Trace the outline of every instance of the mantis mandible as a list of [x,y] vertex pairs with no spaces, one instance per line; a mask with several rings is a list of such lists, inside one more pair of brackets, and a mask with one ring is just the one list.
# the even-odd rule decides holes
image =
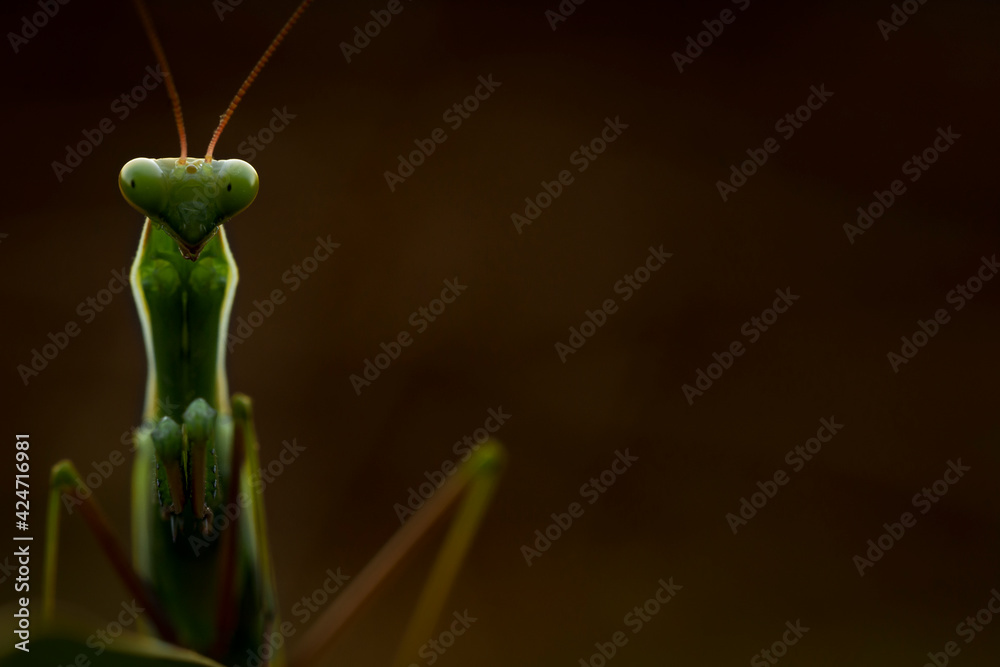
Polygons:
[[[234,109],[272,54],[312,1],[304,0],[292,14],[239,89],[211,139],[204,158],[189,158],[179,98],[161,45],[144,3],[134,2],[163,72],[180,138],[180,157],[129,160],[119,174],[119,188],[128,203],[146,216],[130,278],[144,338],[148,367],[143,426],[136,431],[132,491],[132,556],[127,555],[93,495],[81,493],[84,483],[69,459],[58,462],[51,473],[45,570],[45,615],[53,629],[35,640],[33,663],[40,653],[55,664],[70,664],[92,653],[81,638],[54,623],[60,504],[63,494],[74,494],[82,516],[127,589],[143,610],[141,636],[124,636],[109,646],[96,664],[308,665],[318,661],[355,613],[393,573],[432,526],[457,510],[397,653],[395,665],[411,664],[418,646],[430,636],[455,575],[488,504],[504,461],[504,450],[492,440],[481,446],[351,581],[290,650],[268,643],[281,622],[273,566],[270,556],[262,491],[250,482],[260,466],[251,400],[243,394],[230,396],[225,366],[226,336],[239,273],[225,235],[230,221],[254,202],[259,186],[256,169],[240,159],[214,159],[213,150]],[[219,535],[213,518],[238,502],[241,512]],[[191,550],[189,539],[213,537],[204,549]]]

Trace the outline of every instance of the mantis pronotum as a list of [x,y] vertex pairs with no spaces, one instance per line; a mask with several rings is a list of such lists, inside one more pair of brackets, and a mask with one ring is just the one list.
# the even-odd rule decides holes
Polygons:
[[[261,57],[223,116],[203,158],[189,158],[178,93],[150,16],[141,0],[135,5],[164,75],[180,137],[180,158],[133,158],[121,170],[118,184],[127,202],[145,215],[139,248],[131,270],[132,289],[142,326],[149,368],[144,411],[145,426],[136,431],[132,500],[132,557],[130,561],[92,494],[78,494],[83,484],[71,461],[61,461],[52,469],[47,534],[45,609],[47,619],[53,617],[61,495],[76,494],[78,509],[126,587],[144,611],[143,627],[151,637],[122,637],[95,664],[310,664],[318,660],[347,622],[429,530],[455,506],[459,508],[396,656],[396,664],[410,664],[417,646],[429,636],[453,578],[491,496],[504,451],[494,441],[481,446],[351,582],[290,651],[268,643],[281,621],[268,545],[262,491],[251,484],[251,474],[260,468],[250,398],[239,394],[230,397],[225,370],[225,343],[238,275],[224,226],[253,202],[259,188],[255,168],[240,159],[214,159],[213,150],[229,118],[254,79],[312,0],[302,2]],[[54,626],[43,639],[36,639],[31,664],[41,656],[55,664],[71,664],[87,653],[82,636]],[[243,510],[227,529],[218,532],[213,517],[236,502]],[[210,537],[203,548],[192,550],[188,540]]]

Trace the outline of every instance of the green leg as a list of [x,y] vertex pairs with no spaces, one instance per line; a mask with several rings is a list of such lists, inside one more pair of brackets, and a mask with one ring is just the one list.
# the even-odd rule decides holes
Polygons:
[[[50,489],[46,525],[46,540],[47,550],[45,554],[44,581],[43,617],[46,622],[50,622],[54,619],[55,605],[55,598],[59,544],[60,512],[59,504],[61,499],[62,491],[57,485],[51,484]],[[55,480],[56,475],[56,467],[54,467],[50,476]]]
[[72,503],[77,506],[84,521],[94,535],[107,558],[126,587],[146,612],[162,638],[167,641],[175,641],[175,634],[170,624],[160,610],[159,605],[132,566],[125,551],[120,544],[105,514],[91,492],[83,494],[84,484],[70,460],[63,460],[53,466],[50,479],[50,493],[46,532],[48,547],[45,558],[44,618],[51,621],[54,612],[60,514],[59,504],[64,493],[70,498]]
[[[235,438],[240,456],[244,457],[246,462],[244,483],[252,490],[253,504],[252,520],[258,539],[258,550],[263,620],[262,637],[266,636],[272,629],[280,624],[277,599],[277,591],[270,551],[262,485],[252,483],[252,475],[260,470],[259,444],[256,435],[251,399],[246,394],[238,393],[233,395],[232,402],[235,427]],[[283,667],[285,663],[285,654],[282,649],[273,659],[273,663]],[[262,667],[268,667],[268,661],[262,661]]]
[[259,447],[254,424],[251,399],[244,394],[238,393],[232,396],[233,413],[237,436],[242,433],[243,449],[242,453],[245,458],[246,485],[253,490],[253,521],[259,540],[260,563],[263,581],[263,600],[265,609],[273,612],[277,609],[276,596],[276,586],[269,547],[264,506],[263,488],[258,484],[251,484],[252,474],[260,470]]
[[490,442],[485,445],[488,451],[479,450],[480,458],[472,457],[457,474],[468,475],[467,490],[433,566],[393,662],[394,667],[403,667],[413,662],[419,648],[429,638],[440,615],[448,593],[487,509],[498,482],[505,451],[498,444]]
[[[258,562],[254,565],[258,574],[256,580],[260,588],[258,592],[263,621],[261,640],[268,629],[274,625],[277,613],[276,590],[267,538],[262,487],[252,483],[252,474],[260,469],[258,447],[254,425],[251,399],[243,394],[235,394],[232,399],[234,431],[230,470],[240,472],[230,474],[233,481],[229,486],[227,500],[230,505],[235,504],[240,491],[251,493],[252,503],[249,526],[256,535],[255,543]],[[237,582],[241,574],[238,562],[238,553],[241,529],[238,522],[223,534],[221,544],[219,586],[217,596],[218,646],[220,650],[227,645],[237,622],[236,614],[239,604],[236,598]]]
[[480,447],[413,517],[394,535],[317,620],[295,648],[291,661],[295,667],[302,667],[316,662],[332,644],[347,623],[415,549],[423,537],[457,505],[457,513],[434,563],[397,653],[393,665],[406,665],[413,661],[419,647],[430,636],[458,570],[489,504],[505,459],[505,451],[499,443],[491,440]]

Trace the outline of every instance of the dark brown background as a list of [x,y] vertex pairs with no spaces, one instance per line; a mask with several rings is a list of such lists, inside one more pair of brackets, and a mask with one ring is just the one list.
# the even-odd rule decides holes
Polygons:
[[[510,467],[448,605],[480,619],[438,665],[574,665],[622,628],[622,616],[670,576],[685,588],[612,662],[624,665],[745,664],[796,618],[811,629],[782,664],[921,666],[1000,585],[996,421],[1000,284],[991,283],[896,375],[885,355],[944,303],[946,293],[1000,248],[996,227],[997,8],[994,3],[929,1],[886,43],[875,24],[892,12],[887,3],[754,2],[682,75],[669,57],[729,3],[647,4],[590,0],[553,33],[542,14],[557,2],[491,5],[414,1],[349,65],[336,47],[383,2],[320,2],[289,38],[239,109],[215,155],[225,157],[283,106],[297,117],[254,162],[263,182],[256,205],[229,226],[241,277],[234,318],[281,283],[281,275],[327,235],[343,246],[231,357],[231,387],[254,396],[265,462],[291,437],[308,448],[265,492],[284,611],[322,583],[326,567],[356,573],[399,523],[392,508],[499,404],[513,416],[499,434],[510,450]],[[15,370],[92,295],[134,256],[141,220],[116,192],[116,171],[131,157],[177,154],[165,91],[158,89],[60,184],[50,166],[155,62],[128,3],[67,4],[16,56],[4,43],[2,280],[4,432],[33,434],[33,533],[41,535],[45,471],[58,458],[71,456],[82,470],[107,457],[140,414],[146,368],[134,304],[121,294],[26,388]],[[294,3],[244,1],[221,22],[208,1],[155,3],[152,10],[181,91],[194,153],[203,150],[216,118]],[[60,597],[108,619],[125,595],[78,520],[65,524]],[[330,664],[386,665],[420,578],[414,568],[356,629]],[[470,288],[359,398],[347,379],[454,275]],[[675,257],[564,365],[552,347],[659,243]],[[735,537],[723,517],[731,511],[831,414],[846,428]],[[569,154],[617,114],[630,127],[533,225],[517,235],[509,216],[568,164]],[[503,86],[393,194],[382,179],[398,155],[442,124],[441,113],[491,72]],[[519,551],[622,447],[640,459],[545,555],[527,567]],[[950,124],[962,138],[852,247],[841,226],[900,174],[900,165]],[[679,389],[720,350],[786,286],[802,298],[691,408]],[[850,560],[959,456],[973,470],[861,579]],[[803,102],[815,83],[835,94],[726,204],[714,184],[773,132],[774,121]],[[953,661],[964,667],[997,664],[1000,630],[994,622]],[[129,473],[118,470],[98,492],[126,537]],[[6,2],[0,24],[6,34],[34,4]]]

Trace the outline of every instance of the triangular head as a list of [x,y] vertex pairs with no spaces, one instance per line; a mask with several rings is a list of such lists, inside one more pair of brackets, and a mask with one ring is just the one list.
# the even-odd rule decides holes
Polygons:
[[258,191],[258,176],[251,164],[239,159],[217,160],[193,158],[136,158],[126,163],[119,175],[119,187],[126,200],[176,241],[183,257],[195,261],[207,242],[213,238],[221,225],[248,207],[254,200]]

